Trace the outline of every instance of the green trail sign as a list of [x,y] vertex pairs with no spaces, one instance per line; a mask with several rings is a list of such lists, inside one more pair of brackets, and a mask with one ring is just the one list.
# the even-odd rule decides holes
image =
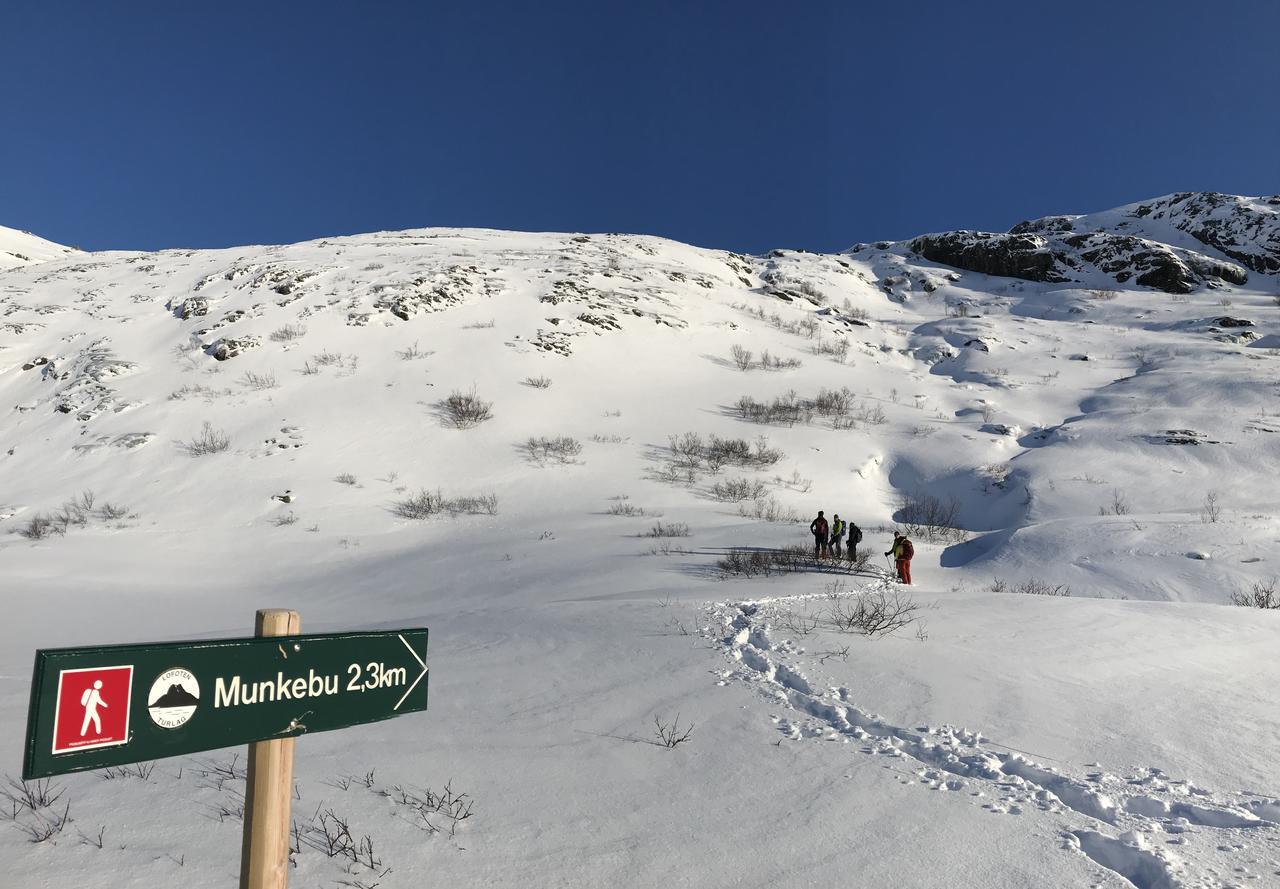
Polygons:
[[369,723],[428,708],[427,628],[392,631],[259,637],[210,641],[41,650],[36,653],[23,772],[26,779],[143,761]]

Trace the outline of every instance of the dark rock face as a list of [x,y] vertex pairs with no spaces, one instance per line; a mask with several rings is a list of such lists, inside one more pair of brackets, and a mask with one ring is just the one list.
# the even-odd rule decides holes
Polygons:
[[1060,264],[1067,257],[1054,254],[1045,238],[1032,234],[1006,234],[964,231],[920,236],[910,242],[911,249],[928,260],[980,273],[1040,282],[1059,283],[1072,280],[1064,274]]
[[1220,280],[1236,284],[1246,283],[1249,274],[1240,266],[1143,238],[1100,231],[1073,232],[1073,217],[1052,217],[1020,224],[1007,234],[962,231],[921,236],[910,242],[911,249],[927,259],[975,272],[1040,282],[1063,283],[1079,279],[1078,273],[1090,264],[1122,283],[1130,281],[1169,293],[1184,294]]
[[1256,202],[1242,197],[1217,193],[1180,193],[1158,201],[1142,204],[1131,213],[1132,218],[1162,220],[1256,272],[1273,274],[1280,273],[1280,208],[1280,195],[1260,198]]
[[1136,283],[1174,294],[1189,293],[1215,277],[1238,285],[1247,282],[1247,273],[1237,266],[1145,239],[1099,232],[1066,236],[1063,240],[1068,245],[1079,250],[1081,257],[1123,283],[1134,277]]

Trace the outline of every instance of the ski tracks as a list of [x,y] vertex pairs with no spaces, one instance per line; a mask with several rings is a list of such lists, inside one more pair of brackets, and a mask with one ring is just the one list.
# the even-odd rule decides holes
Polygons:
[[[816,659],[774,629],[773,622],[813,595],[715,604],[709,632],[736,666],[722,675],[721,685],[733,679],[756,685],[765,697],[792,714],[770,717],[784,737],[798,741],[815,738],[858,742],[861,753],[896,759],[915,777],[903,780],[940,791],[962,791],[992,814],[1020,814],[1029,806],[1068,817],[1062,829],[1063,848],[1081,854],[1140,889],[1199,889],[1203,887],[1280,885],[1280,800],[1252,794],[1237,794],[1238,803],[1225,803],[1188,782],[1171,780],[1161,770],[1150,768],[1125,779],[1098,769],[1077,777],[1034,762],[974,732],[951,725],[906,727],[894,725],[859,706],[846,686],[821,687],[803,673],[802,659]],[[881,579],[866,586],[864,592],[887,586]]]

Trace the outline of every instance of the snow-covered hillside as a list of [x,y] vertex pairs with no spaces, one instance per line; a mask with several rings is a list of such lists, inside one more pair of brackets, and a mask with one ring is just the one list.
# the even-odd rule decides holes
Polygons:
[[28,232],[11,229],[0,226],[0,271],[7,269],[27,266],[46,261],[78,254],[77,249],[53,243]]
[[[299,741],[297,817],[335,808],[376,836],[390,870],[340,865],[308,847],[298,857],[298,885],[419,885],[687,885],[1126,886],[1279,885],[1280,613],[1230,605],[1280,575],[1280,526],[1273,513],[1280,439],[1275,381],[1280,342],[1276,199],[1178,195],[1090,217],[1049,217],[1002,234],[947,233],[828,255],[780,250],[756,258],[648,237],[430,229],[235,249],[53,255],[0,276],[0,533],[7,619],[0,627],[0,742],[16,775],[34,647],[243,634],[257,606],[298,607],[307,631],[426,623],[433,630],[430,713]],[[47,886],[107,869],[119,878],[218,886],[234,876],[239,839],[228,755],[162,763],[151,776],[62,778],[76,823],[33,845],[29,810],[0,839],[14,886]],[[733,550],[805,545],[817,509],[858,522],[874,558],[856,574],[826,567],[744,578],[716,567]],[[883,562],[892,527],[915,526],[916,622],[878,640],[836,631],[832,608],[890,590]],[[451,777],[476,808],[452,835],[415,826],[394,785],[439,788]],[[653,743],[655,723],[679,717],[695,734],[672,750]]]

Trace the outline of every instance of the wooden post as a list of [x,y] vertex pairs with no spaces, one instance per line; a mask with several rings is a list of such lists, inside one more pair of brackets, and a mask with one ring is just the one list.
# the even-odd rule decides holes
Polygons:
[[[294,738],[284,738],[250,743],[249,749],[243,823],[243,836],[240,889],[286,889],[288,881]],[[293,636],[300,633],[300,618],[298,612],[264,608],[256,613],[255,635],[259,637]]]

